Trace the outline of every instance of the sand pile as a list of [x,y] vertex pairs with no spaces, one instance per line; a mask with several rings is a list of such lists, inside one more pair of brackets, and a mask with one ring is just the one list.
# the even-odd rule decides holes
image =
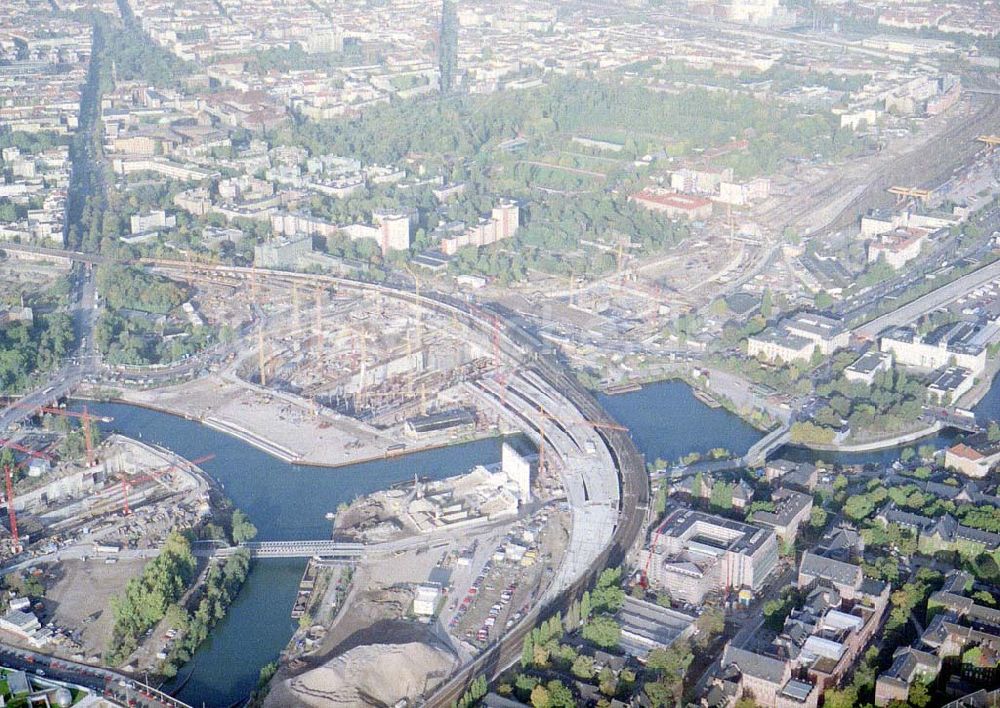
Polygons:
[[322,707],[339,706],[391,706],[404,698],[414,698],[426,692],[450,674],[457,667],[457,659],[445,649],[423,643],[375,644],[356,647],[315,669],[273,685],[265,705],[273,708],[294,705]]

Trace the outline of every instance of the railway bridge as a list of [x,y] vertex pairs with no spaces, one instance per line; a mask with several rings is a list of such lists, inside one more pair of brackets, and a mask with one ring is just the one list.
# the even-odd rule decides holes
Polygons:
[[241,543],[235,546],[226,546],[213,543],[204,543],[196,544],[193,550],[194,556],[205,557],[224,558],[232,555],[241,548],[248,550],[252,558],[310,558],[315,557],[334,560],[356,561],[366,554],[366,544],[338,542],[331,540],[298,540],[296,541],[265,541]]

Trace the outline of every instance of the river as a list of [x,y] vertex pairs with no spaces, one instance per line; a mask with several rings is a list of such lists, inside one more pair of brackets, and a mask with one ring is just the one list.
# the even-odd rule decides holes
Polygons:
[[[228,497],[251,517],[261,540],[329,539],[332,528],[324,516],[342,503],[419,475],[438,479],[463,473],[476,464],[491,464],[500,460],[500,440],[495,438],[344,467],[326,468],[292,465],[271,457],[241,440],[183,418],[131,405],[90,403],[87,408],[94,414],[114,417],[114,422],[101,426],[104,433],[112,431],[169,448],[189,460],[211,453],[216,456],[200,466],[223,486]],[[196,706],[227,706],[248,695],[256,683],[260,667],[276,659],[296,628],[289,615],[306,560],[270,560],[256,561],[243,589],[225,617],[177,678],[186,682],[177,697]]]
[[[125,404],[89,404],[91,412],[114,417],[114,422],[103,426],[130,436],[165,446],[190,460],[211,453],[216,456],[200,466],[223,486],[230,499],[249,514],[262,539],[285,540],[329,537],[331,530],[325,514],[336,509],[338,504],[418,475],[438,478],[464,473],[476,464],[500,461],[500,439],[491,439],[339,468],[322,468],[291,465],[273,458],[238,439],[182,418]],[[254,688],[260,667],[276,658],[294,631],[290,611],[305,560],[256,561],[244,587],[225,618],[177,678],[187,681],[178,696],[193,705],[228,706],[246,696]],[[696,399],[687,385],[676,380],[649,385],[636,392],[612,396],[599,394],[599,401],[616,420],[627,427],[647,460],[662,458],[672,462],[690,452],[724,448],[740,456],[763,434],[723,408],[711,409]],[[892,461],[899,450],[841,455],[785,447],[778,453],[785,457],[847,463]],[[1000,412],[1000,392],[994,387],[976,411],[995,415]],[[946,433],[916,443],[944,444],[954,436]]]

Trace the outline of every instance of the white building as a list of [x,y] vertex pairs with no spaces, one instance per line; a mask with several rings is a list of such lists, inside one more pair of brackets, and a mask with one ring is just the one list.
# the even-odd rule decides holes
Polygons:
[[815,348],[815,343],[803,337],[792,335],[785,331],[775,328],[769,328],[748,338],[748,356],[764,359],[768,361],[778,361],[787,363],[794,361],[809,361]]
[[877,374],[882,371],[888,371],[892,368],[893,359],[890,353],[878,351],[868,351],[844,370],[844,377],[849,381],[863,383],[871,387]]
[[810,360],[816,349],[826,356],[849,344],[850,333],[839,320],[812,313],[798,313],[782,321],[778,326],[769,328],[748,338],[748,355],[752,357],[761,357],[770,361],[780,361],[785,362]]
[[23,638],[31,640],[41,628],[40,622],[35,615],[30,613],[19,610],[11,609],[0,618],[0,629],[10,632]]
[[441,595],[440,588],[434,585],[422,585],[417,587],[413,603],[413,613],[419,616],[427,617],[433,616],[436,610],[437,604]]
[[328,29],[318,30],[309,34],[303,48],[305,52],[309,54],[322,53],[338,53],[343,51],[343,47],[344,39],[343,34],[339,29],[332,28]]
[[967,321],[944,325],[925,335],[921,335],[912,329],[906,328],[896,329],[883,336],[880,342],[880,349],[884,352],[891,352],[899,364],[930,370],[953,366],[958,366],[970,370],[973,375],[978,375],[986,367],[986,346],[977,340],[976,335],[978,331],[974,325]]
[[136,234],[163,228],[172,228],[176,226],[176,216],[167,216],[166,212],[162,210],[156,210],[143,214],[138,214],[131,216],[130,221],[131,234]]
[[531,501],[530,482],[531,463],[528,459],[517,451],[511,444],[504,442],[502,446],[502,456],[501,467],[503,472],[518,488],[518,495],[520,503],[524,504]]
[[839,320],[812,313],[803,312],[793,315],[782,322],[783,327],[791,334],[813,341],[824,355],[828,355],[841,348],[848,346],[850,338],[850,333]]
[[254,250],[254,265],[265,268],[293,268],[298,267],[300,258],[312,252],[312,237],[307,235],[295,237],[273,239],[256,246]]
[[881,258],[894,269],[898,270],[919,256],[927,240],[928,232],[923,229],[896,230],[882,234],[869,244],[867,257],[869,263],[875,263]]
[[383,255],[387,255],[391,251],[408,250],[410,246],[410,217],[405,214],[373,213],[373,219],[379,230],[381,247]]
[[504,240],[512,237],[519,227],[519,207],[515,202],[509,201],[503,201],[492,209],[492,220],[497,223],[496,232],[496,240]]

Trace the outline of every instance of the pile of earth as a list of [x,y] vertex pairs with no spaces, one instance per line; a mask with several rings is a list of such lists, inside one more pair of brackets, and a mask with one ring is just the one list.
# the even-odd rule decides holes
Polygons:
[[273,685],[265,703],[269,707],[296,705],[320,707],[343,706],[391,706],[405,698],[413,699],[426,693],[443,680],[458,666],[457,658],[445,648],[420,642],[401,644],[368,644],[355,647],[318,667]]

